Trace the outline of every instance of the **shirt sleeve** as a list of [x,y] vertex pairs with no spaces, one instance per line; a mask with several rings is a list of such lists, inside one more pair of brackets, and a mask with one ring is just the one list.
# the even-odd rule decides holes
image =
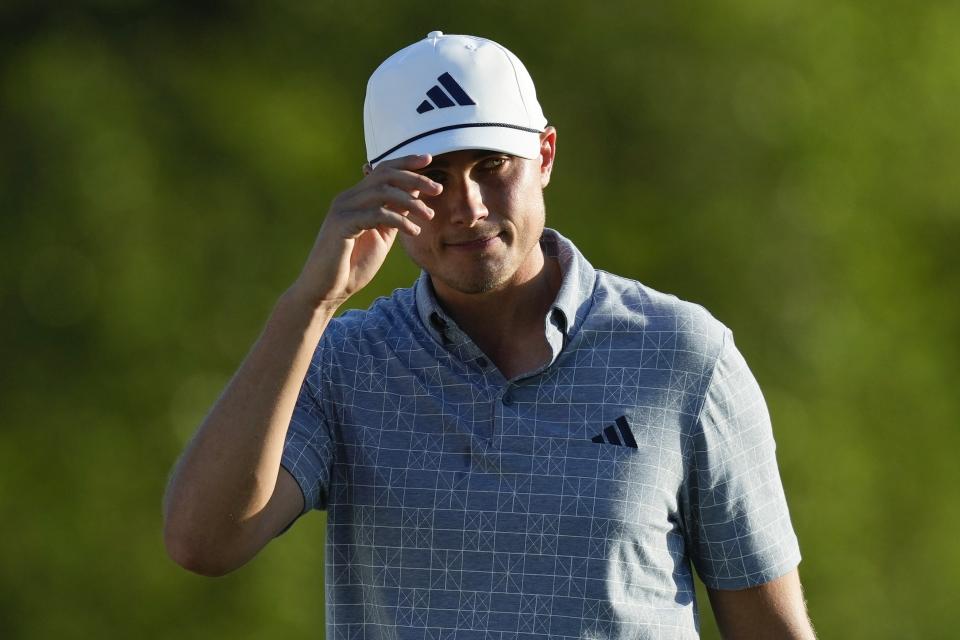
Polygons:
[[793,530],[775,456],[775,447],[768,409],[757,382],[734,343],[732,333],[727,329],[693,434],[693,458],[688,490],[687,528],[690,554],[701,580],[710,588],[735,590],[759,585],[780,577],[797,566],[801,558],[797,539]]
[[304,498],[304,509],[298,517],[313,509],[326,509],[332,463],[335,449],[331,426],[321,400],[330,386],[323,383],[326,378],[325,369],[329,364],[324,362],[322,340],[302,384],[288,428],[280,464],[296,479]]

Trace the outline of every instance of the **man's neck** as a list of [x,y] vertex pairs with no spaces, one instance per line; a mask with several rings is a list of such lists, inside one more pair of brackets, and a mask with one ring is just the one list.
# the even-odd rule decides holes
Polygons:
[[560,288],[562,275],[558,260],[544,257],[542,249],[539,245],[535,249],[534,262],[527,270],[533,276],[520,276],[507,287],[480,294],[463,294],[458,292],[440,291],[435,287],[438,300],[450,316],[485,353],[494,357],[505,349],[512,348],[516,341],[544,333],[544,319],[547,311],[555,300]]

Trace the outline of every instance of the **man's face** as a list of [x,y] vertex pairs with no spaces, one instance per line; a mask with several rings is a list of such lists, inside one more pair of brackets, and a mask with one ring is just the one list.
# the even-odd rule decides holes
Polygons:
[[541,237],[545,222],[545,211],[542,190],[549,181],[555,149],[556,132],[549,128],[541,137],[541,157],[531,160],[487,150],[464,150],[438,155],[420,172],[444,186],[442,193],[433,197],[424,197],[423,201],[435,211],[435,217],[427,224],[420,224],[422,230],[418,237],[400,234],[404,249],[414,262],[429,273],[439,294],[445,287],[464,294],[485,293],[528,280],[537,274],[530,272],[539,266],[536,255],[530,256]]

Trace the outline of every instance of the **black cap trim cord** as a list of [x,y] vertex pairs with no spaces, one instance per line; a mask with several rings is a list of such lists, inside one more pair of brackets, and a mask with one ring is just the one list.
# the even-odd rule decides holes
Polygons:
[[417,135],[412,137],[389,149],[375,158],[368,161],[371,164],[378,162],[395,151],[413,142],[428,136],[442,132],[456,129],[482,127],[493,127],[508,128],[533,133],[542,133],[541,130],[535,129],[504,123],[463,123],[465,124],[451,125],[434,129]]

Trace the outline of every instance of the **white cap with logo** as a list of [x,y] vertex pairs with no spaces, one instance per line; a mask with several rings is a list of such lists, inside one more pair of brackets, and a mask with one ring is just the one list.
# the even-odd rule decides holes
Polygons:
[[532,79],[520,60],[504,47],[488,39],[463,35],[447,35],[434,30],[426,38],[395,53],[376,69],[368,81],[364,110],[364,126],[368,161],[373,168],[382,161],[413,154],[438,154],[465,149],[487,149],[527,158],[536,158],[539,154],[539,135],[548,124],[537,100]]

